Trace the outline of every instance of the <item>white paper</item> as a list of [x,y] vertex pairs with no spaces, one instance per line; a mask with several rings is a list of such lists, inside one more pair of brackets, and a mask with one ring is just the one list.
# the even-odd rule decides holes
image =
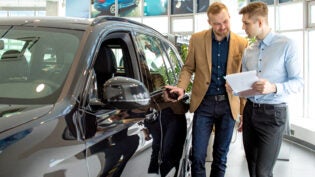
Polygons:
[[230,86],[232,88],[233,92],[238,93],[243,91],[250,90],[253,88],[251,87],[254,82],[258,81],[258,78],[256,74],[256,70],[252,70],[254,71],[250,71],[238,73],[227,75],[226,74],[225,78],[227,82]]

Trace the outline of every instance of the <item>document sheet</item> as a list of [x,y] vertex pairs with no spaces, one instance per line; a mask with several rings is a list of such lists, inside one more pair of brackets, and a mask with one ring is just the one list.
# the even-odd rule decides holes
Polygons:
[[[259,80],[258,76],[257,78],[257,74],[256,70],[252,70],[254,71],[250,71],[226,75],[225,78],[227,82],[235,93],[243,93],[246,91],[245,93],[251,94],[255,94],[252,92],[248,92],[253,89],[251,87],[253,83]],[[244,95],[242,94],[242,96],[249,96],[248,94]],[[240,94],[239,96],[241,96]]]

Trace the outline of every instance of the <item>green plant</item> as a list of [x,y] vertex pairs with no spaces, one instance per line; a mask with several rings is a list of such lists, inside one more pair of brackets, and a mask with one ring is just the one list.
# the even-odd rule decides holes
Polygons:
[[[179,50],[181,57],[181,58],[183,62],[184,63],[185,63],[188,53],[188,45],[186,44],[181,44],[180,48],[180,52]],[[191,92],[192,88],[193,79],[191,79],[191,81],[186,90],[186,92]],[[178,68],[178,73],[180,72],[181,68]]]
[[257,41],[258,40],[254,37],[251,38],[247,37],[245,38],[248,40],[249,44],[250,45]]
[[188,45],[186,44],[182,44],[180,47],[180,54],[183,62],[185,62],[188,52]]

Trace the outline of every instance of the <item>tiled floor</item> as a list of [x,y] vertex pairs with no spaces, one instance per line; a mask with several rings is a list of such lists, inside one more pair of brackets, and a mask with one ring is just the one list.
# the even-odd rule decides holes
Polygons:
[[[276,164],[274,170],[274,177],[315,177],[315,152],[295,144],[289,141],[284,140],[280,154],[279,159]],[[242,133],[237,133],[233,138],[228,157],[227,171],[225,177],[249,177],[245,156],[242,143]],[[211,161],[208,157],[209,162],[207,162],[207,176],[209,176]]]

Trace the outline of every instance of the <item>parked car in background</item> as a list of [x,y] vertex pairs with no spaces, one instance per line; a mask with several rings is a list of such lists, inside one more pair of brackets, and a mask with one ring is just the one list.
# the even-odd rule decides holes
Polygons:
[[[148,176],[148,172],[156,173],[156,163],[158,170],[165,174],[177,171],[172,175],[179,176],[189,176],[190,165],[189,156],[191,141],[191,114],[186,113],[187,109],[184,100],[174,103],[165,102],[163,98],[165,92],[162,86],[176,84],[179,71],[183,64],[174,45],[161,34],[149,27],[123,18],[100,16],[94,19],[80,19],[57,17],[13,17],[0,19],[0,176],[7,177],[70,177],[87,176],[91,177],[108,176],[124,176],[129,177]],[[158,159],[154,158],[158,150]]]
[[[115,14],[116,7],[115,2],[115,0],[94,0],[94,8],[99,11],[104,12],[109,12],[111,14]],[[139,0],[118,0],[118,9],[121,9],[133,6],[138,6],[139,2]]]

